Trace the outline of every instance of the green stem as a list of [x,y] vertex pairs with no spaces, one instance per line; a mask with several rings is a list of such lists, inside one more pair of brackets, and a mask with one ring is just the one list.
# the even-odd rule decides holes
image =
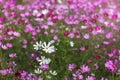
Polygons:
[[[0,48],[0,69],[3,69],[2,57],[2,52]],[[2,78],[3,80],[3,75]]]
[[114,78],[114,73],[112,73],[112,80],[116,80]]

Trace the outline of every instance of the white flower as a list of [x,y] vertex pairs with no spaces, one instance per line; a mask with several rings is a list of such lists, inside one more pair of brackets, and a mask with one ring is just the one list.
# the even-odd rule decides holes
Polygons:
[[52,61],[51,60],[50,58],[45,58],[45,56],[41,56],[41,59],[37,61],[41,62],[39,63],[40,65],[44,64],[48,64]]
[[41,74],[43,71],[40,69],[38,68],[33,71],[37,74]]
[[74,46],[74,42],[72,41],[70,41],[70,46],[73,47]]
[[47,9],[43,10],[42,11],[42,12],[45,16],[48,12],[48,10]]
[[103,23],[106,25],[106,27],[109,23],[107,21]]
[[57,72],[55,71],[50,70],[49,72],[53,75],[57,75]]
[[81,26],[82,29],[86,29],[88,27],[86,26]]
[[54,46],[50,46],[53,42],[54,44],[54,40],[50,41],[47,45],[45,41],[42,45],[42,46],[43,49],[41,49],[47,53],[50,53],[55,52],[55,47]]
[[43,44],[40,40],[40,42],[35,42],[37,43],[33,45],[35,50],[42,50],[46,52],[46,53],[50,53],[55,52],[56,48],[53,46],[50,45],[52,44],[56,41],[52,40],[48,43],[47,45],[45,41]]
[[62,3],[62,0],[56,0],[59,2],[57,3]]
[[39,13],[38,10],[33,10],[33,11],[32,15],[35,16]]
[[51,76],[49,75],[45,76],[49,79],[51,79]]
[[42,46],[42,42],[41,41],[39,42],[35,42],[37,43],[33,45],[35,50],[40,50]]

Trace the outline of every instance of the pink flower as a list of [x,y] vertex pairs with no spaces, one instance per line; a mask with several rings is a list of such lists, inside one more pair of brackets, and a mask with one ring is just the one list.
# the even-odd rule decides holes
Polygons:
[[34,31],[32,31],[32,35],[34,36],[38,34]]
[[16,58],[16,56],[17,58],[16,53],[9,54],[9,57],[12,58]]
[[14,32],[13,35],[17,37],[20,37],[21,36],[19,32]]
[[21,47],[26,48],[27,48],[27,45],[24,45]]
[[106,34],[106,38],[108,39],[113,38],[113,34],[114,33],[110,32]]
[[89,32],[92,32],[93,30],[94,29],[90,27],[88,28],[87,28]]
[[63,35],[66,36],[68,36],[70,34],[66,31],[64,31]]
[[47,30],[48,29],[48,25],[44,25],[40,27],[43,28]]
[[55,31],[56,30],[52,29],[51,28],[50,33],[54,33]]
[[86,39],[89,39],[90,37],[90,35],[89,34],[85,34],[83,37]]
[[81,47],[80,49],[81,51],[85,51],[87,49],[85,47]]
[[90,71],[90,68],[88,66],[84,65],[82,65],[81,70],[82,73],[85,73]]
[[56,34],[53,38],[54,40],[58,40],[59,39],[57,35]]
[[23,44],[27,44],[28,42],[25,38],[22,42]]
[[1,49],[7,50],[9,48],[5,45],[0,46],[3,48]]
[[113,26],[114,31],[115,30],[119,30],[119,28],[116,24],[115,26]]
[[71,71],[75,69],[76,67],[76,65],[74,64],[69,64],[68,69],[69,70]]
[[85,79],[88,80],[96,80],[96,78],[92,76],[89,76]]
[[0,70],[0,74],[3,75],[7,75],[8,74],[8,70],[6,69],[4,70]]
[[115,71],[116,69],[116,65],[110,60],[106,62],[105,65],[106,68],[111,71]]
[[69,34],[70,38],[74,38],[75,36],[75,34],[73,32]]
[[116,48],[115,47],[112,51],[113,55],[114,54],[118,53],[118,49]]
[[5,45],[9,48],[12,48],[13,47],[12,43],[8,43]]
[[0,40],[0,46],[2,46],[2,42]]
[[111,43],[107,41],[103,41],[104,46],[105,45],[109,45]]
[[14,32],[14,31],[11,27],[7,33],[8,35],[12,35]]

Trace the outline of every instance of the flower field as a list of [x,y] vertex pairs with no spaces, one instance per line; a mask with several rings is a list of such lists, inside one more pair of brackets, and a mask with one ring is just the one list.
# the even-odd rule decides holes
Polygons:
[[120,0],[0,0],[0,80],[120,80]]

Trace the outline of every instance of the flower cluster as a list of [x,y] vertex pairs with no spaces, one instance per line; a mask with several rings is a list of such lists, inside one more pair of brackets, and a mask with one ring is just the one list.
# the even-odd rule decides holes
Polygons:
[[[34,71],[35,73],[40,75],[41,74],[45,74],[48,79],[52,79],[52,77],[53,76],[56,76],[57,74],[57,72],[55,71],[50,70],[50,65],[51,59],[49,58],[44,57],[46,56],[41,56],[40,60],[39,57],[37,60],[39,64],[39,65]],[[37,41],[35,45],[33,45],[34,47],[34,49],[38,50],[42,50],[46,52],[47,53],[51,53],[55,52],[55,47],[50,45],[52,44],[56,41],[52,40],[47,44],[45,43],[47,42],[43,42],[43,44],[40,40],[39,44]],[[47,73],[48,74],[45,73],[46,71]],[[49,74],[48,72],[49,70]],[[51,75],[52,75],[52,76],[51,76]]]
[[63,80],[115,80],[120,80],[120,49],[120,24],[120,0],[0,0],[0,58],[0,80],[8,80],[12,79],[14,80],[18,79],[23,80]]
[[39,41],[41,42],[37,42],[35,43],[37,44],[33,45],[35,50],[42,50],[46,52],[47,53],[51,53],[55,52],[56,48],[53,46],[50,45],[54,43],[54,40],[51,41],[47,44],[46,42],[41,43],[43,42]]

